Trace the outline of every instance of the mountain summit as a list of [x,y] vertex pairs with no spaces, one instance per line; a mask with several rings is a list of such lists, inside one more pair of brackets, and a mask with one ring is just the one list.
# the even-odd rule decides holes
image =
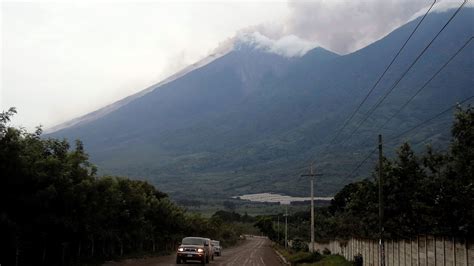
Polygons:
[[233,45],[234,49],[238,50],[247,49],[253,49],[260,50],[265,52],[277,54],[286,57],[300,57],[307,53],[309,50],[313,49],[319,45],[302,39],[294,35],[286,36],[276,40],[267,37],[258,32],[252,32],[250,33],[243,33],[239,34],[235,37],[233,41]]
[[[291,37],[277,41],[266,40],[257,34],[245,36],[230,50],[214,55],[210,59],[144,91],[59,128],[50,136],[82,139],[93,160],[107,174],[116,174],[147,179],[176,198],[195,196],[223,197],[252,192],[278,192],[294,195],[307,195],[307,181],[297,179],[309,160],[318,155],[316,160],[324,175],[318,182],[316,193],[321,196],[330,195],[348,182],[347,176],[355,166],[375,146],[377,128],[423,84],[447,59],[473,35],[472,21],[473,8],[463,9],[380,107],[349,141],[347,136],[373,104],[389,89],[447,20],[453,11],[430,14],[358,114],[334,145],[329,146],[325,154],[320,153],[354,109],[359,104],[416,25],[417,19],[397,29],[382,39],[356,52],[342,56],[304,42],[293,50],[285,48],[288,43],[301,41]],[[391,136],[403,131],[473,93],[473,60],[472,43],[458,55],[421,94],[388,124],[384,134]],[[422,147],[426,138],[431,138],[433,143],[442,145],[447,139],[449,117],[445,117],[426,128],[405,138]]]

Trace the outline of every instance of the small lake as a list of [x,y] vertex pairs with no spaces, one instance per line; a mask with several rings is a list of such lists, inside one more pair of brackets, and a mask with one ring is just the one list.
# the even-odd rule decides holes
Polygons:
[[[312,199],[309,197],[295,197],[284,195],[272,193],[260,193],[256,194],[247,194],[240,196],[235,196],[231,198],[234,198],[244,200],[248,200],[254,202],[265,202],[285,204],[289,204],[292,202],[296,202],[309,201]],[[333,197],[314,197],[314,200],[318,200],[329,201],[333,199]]]

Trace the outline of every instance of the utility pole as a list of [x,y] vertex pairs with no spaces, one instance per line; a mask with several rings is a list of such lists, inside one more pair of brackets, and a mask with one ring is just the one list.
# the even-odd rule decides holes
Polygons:
[[385,258],[384,241],[383,236],[384,232],[383,221],[384,212],[383,191],[383,165],[382,136],[383,135],[379,134],[378,139],[379,145],[378,143],[379,155],[379,189],[378,193],[379,201],[379,235],[380,257],[380,264],[381,266],[385,266]]
[[288,247],[288,229],[287,225],[288,209],[288,205],[286,205],[285,218],[285,249],[289,248]]
[[280,214],[279,212],[277,215],[277,232],[278,238],[277,236],[278,242],[279,244],[280,242],[279,243],[280,239],[280,222],[279,218]]
[[305,174],[300,176],[303,177],[311,177],[310,182],[311,202],[311,231],[311,252],[314,252],[314,243],[315,239],[314,224],[314,177],[323,175],[321,174],[317,174],[313,173],[313,166],[311,162],[310,169],[310,174]]

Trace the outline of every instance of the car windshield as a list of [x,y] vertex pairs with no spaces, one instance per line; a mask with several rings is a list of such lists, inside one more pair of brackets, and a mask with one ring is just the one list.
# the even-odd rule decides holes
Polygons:
[[185,245],[203,245],[204,241],[204,239],[198,238],[185,238],[182,240],[182,244]]
[[211,241],[214,246],[219,246],[219,241]]

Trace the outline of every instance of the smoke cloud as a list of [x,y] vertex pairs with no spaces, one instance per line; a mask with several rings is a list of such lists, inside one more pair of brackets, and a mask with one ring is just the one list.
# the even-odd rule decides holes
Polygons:
[[[310,1],[288,0],[289,13],[285,20],[278,24],[259,25],[254,29],[265,36],[275,39],[281,39],[284,35],[305,40],[310,43],[316,43],[325,48],[340,54],[350,53],[362,48],[383,37],[398,27],[419,16],[424,14],[433,1],[426,0],[386,0],[342,1],[338,0],[332,1],[321,0],[317,1]],[[435,12],[458,7],[463,1],[446,0],[438,1],[433,10]]]
[[382,1],[376,0],[352,1],[324,1],[306,2],[291,0],[289,4],[290,11],[290,15],[283,30],[283,34],[291,33],[308,40],[317,40],[322,46],[338,53],[345,54],[361,48],[382,37],[392,30],[405,22],[416,12],[428,4],[426,0],[386,0]]
[[308,51],[318,46],[316,42],[307,41],[300,38],[294,35],[289,35],[282,37],[278,39],[272,39],[268,37],[263,35],[259,32],[254,32],[250,33],[241,33],[237,35],[236,40],[234,45],[238,45],[240,43],[244,43],[252,46],[257,49],[276,54],[286,57],[302,56]]

